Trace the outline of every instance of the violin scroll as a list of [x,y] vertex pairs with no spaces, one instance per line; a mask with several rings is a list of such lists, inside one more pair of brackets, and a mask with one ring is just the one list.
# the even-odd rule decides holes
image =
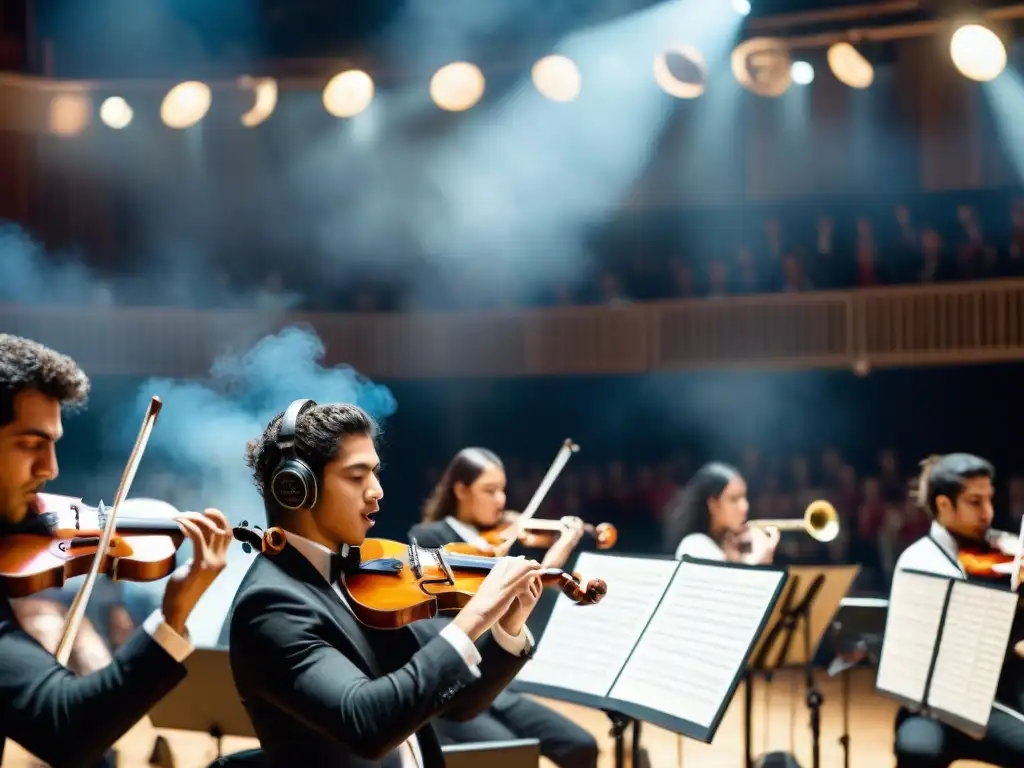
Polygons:
[[564,582],[562,586],[562,592],[577,604],[582,605],[594,605],[601,601],[607,593],[607,584],[603,579],[595,578],[585,582],[578,572],[563,574]]
[[242,543],[243,550],[247,555],[257,548],[263,554],[276,555],[283,550],[287,542],[287,537],[284,530],[276,526],[264,531],[260,526],[249,526],[248,522],[244,520],[238,525],[233,528],[233,537]]
[[617,542],[618,535],[615,526],[609,523],[601,523],[593,528],[593,534],[597,548],[603,550],[612,548]]

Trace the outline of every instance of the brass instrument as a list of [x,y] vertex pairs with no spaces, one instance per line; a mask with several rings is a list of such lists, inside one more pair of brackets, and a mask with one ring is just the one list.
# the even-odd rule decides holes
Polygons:
[[782,520],[754,520],[748,521],[748,525],[760,528],[774,528],[781,532],[788,531],[803,531],[817,541],[827,543],[836,539],[840,531],[839,517],[833,505],[827,501],[818,499],[808,505],[802,518]]

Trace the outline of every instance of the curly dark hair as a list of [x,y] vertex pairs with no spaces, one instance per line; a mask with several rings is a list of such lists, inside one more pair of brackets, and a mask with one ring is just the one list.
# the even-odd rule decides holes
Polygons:
[[[305,461],[320,481],[325,465],[337,457],[342,439],[351,435],[377,436],[378,428],[372,417],[356,405],[348,404],[317,404],[302,411],[296,422],[295,449],[297,457]],[[245,459],[246,465],[253,469],[254,483],[263,497],[269,520],[277,513],[277,506],[266,492],[274,472],[281,460],[281,452],[277,444],[277,438],[284,412],[280,412],[270,421],[260,437],[249,441],[246,446]]]
[[0,428],[14,420],[14,401],[17,395],[24,391],[37,391],[60,402],[65,407],[81,406],[86,402],[90,388],[89,379],[72,359],[36,342],[10,334],[0,334]]

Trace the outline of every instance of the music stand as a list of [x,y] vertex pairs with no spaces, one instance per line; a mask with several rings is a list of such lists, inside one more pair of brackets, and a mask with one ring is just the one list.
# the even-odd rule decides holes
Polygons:
[[828,676],[840,675],[842,707],[842,734],[838,740],[843,749],[843,768],[850,768],[850,675],[853,669],[864,666],[876,666],[881,653],[888,602],[887,598],[866,598],[850,597],[842,600],[831,629],[831,645],[835,655],[828,668]]
[[764,673],[769,682],[773,671],[786,668],[804,669],[806,701],[810,714],[813,768],[820,768],[820,709],[824,698],[815,685],[813,663],[817,650],[843,599],[860,570],[859,565],[848,566],[790,566],[785,588],[756,644],[747,669],[744,696],[744,733],[745,765],[749,768],[754,766],[752,750],[753,678],[758,671]]
[[576,568],[581,572],[598,574],[617,587],[597,606],[579,607],[561,595],[536,653],[510,687],[520,691],[600,709],[610,716],[616,741],[616,766],[625,764],[624,732],[632,722],[634,729],[633,753],[640,754],[639,723],[651,722],[679,734],[710,744],[738,685],[755,644],[784,588],[785,570],[707,561],[685,556],[682,561],[581,552]]
[[222,757],[222,739],[226,736],[257,738],[249,717],[237,693],[230,667],[228,651],[221,649],[197,649],[186,659],[187,677],[149,711],[149,715],[154,727],[207,733],[216,743],[217,758]]
[[[876,678],[876,691],[915,711],[943,722],[977,739],[983,738],[987,729],[1003,666],[1001,654],[1008,646],[1018,605],[1018,595],[999,585],[969,582],[956,578],[908,570],[898,570],[893,579],[882,647]],[[993,649],[999,649],[999,663],[993,663]]]

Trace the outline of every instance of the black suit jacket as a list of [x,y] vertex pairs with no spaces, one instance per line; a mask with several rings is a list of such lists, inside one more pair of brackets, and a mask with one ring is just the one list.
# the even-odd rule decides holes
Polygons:
[[450,643],[438,636],[439,625],[427,621],[396,631],[372,631],[359,623],[312,564],[296,549],[289,547],[274,557],[258,555],[242,582],[235,599],[230,620],[229,654],[236,686],[250,716],[269,765],[359,768],[399,765],[398,746],[413,734],[417,734],[425,768],[439,768],[445,764],[430,719],[443,713],[450,718],[468,720],[483,710],[525,664],[527,657],[510,655],[487,634],[476,643],[482,657],[480,678],[476,678]]
[[416,540],[419,546],[426,548],[440,548],[450,543],[461,542],[462,540],[458,533],[444,520],[417,523],[408,532],[409,541]]
[[109,666],[90,675],[78,677],[57,662],[55,658],[19,627],[7,598],[0,595],[0,763],[6,738],[11,738],[54,768],[96,764],[110,747],[185,677],[187,671],[141,628],[115,653]]

